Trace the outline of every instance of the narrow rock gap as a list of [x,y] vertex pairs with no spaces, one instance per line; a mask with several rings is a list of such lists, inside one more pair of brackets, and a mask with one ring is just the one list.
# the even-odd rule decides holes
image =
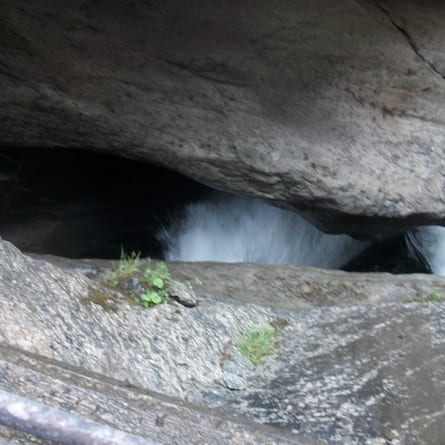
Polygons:
[[[192,261],[206,260],[236,262],[241,261],[275,264],[315,265],[319,267],[340,268],[348,271],[371,272],[385,271],[395,273],[427,272],[424,266],[408,256],[403,235],[357,249],[352,239],[346,240],[347,249],[354,249],[354,254],[346,251],[346,260],[337,266],[332,266],[345,251],[343,240],[335,240],[333,245],[323,234],[321,240],[309,224],[296,215],[267,205],[262,201],[222,194],[170,170],[128,159],[76,149],[0,147],[0,236],[26,252],[55,255],[71,258],[95,258],[118,259],[122,249],[126,252],[140,252],[142,257]],[[185,236],[185,258],[170,254]],[[159,235],[168,227],[169,241],[173,240],[170,251],[166,249],[166,239]],[[198,250],[198,258],[191,258],[190,250]],[[324,262],[328,255],[336,256],[333,262]],[[222,258],[218,256],[222,247],[224,251]]]

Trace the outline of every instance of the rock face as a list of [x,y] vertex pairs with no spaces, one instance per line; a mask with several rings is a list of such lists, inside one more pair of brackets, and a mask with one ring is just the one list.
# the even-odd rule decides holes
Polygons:
[[[174,302],[147,309],[129,304],[122,295],[115,296],[112,304],[96,298],[90,289],[99,287],[109,262],[53,260],[58,266],[24,256],[8,242],[0,242],[0,389],[75,413],[160,443],[189,443],[191,429],[198,443],[345,444],[349,443],[423,445],[440,443],[445,433],[443,372],[445,367],[444,332],[445,307],[443,301],[444,280],[433,276],[407,277],[402,281],[384,273],[376,277],[373,291],[372,278],[338,272],[314,275],[314,270],[246,265],[170,265],[174,278],[202,283],[194,286],[196,306],[187,307]],[[255,367],[235,346],[238,335],[263,326],[274,326],[278,331],[277,353]],[[223,411],[203,410],[146,391],[150,390]],[[226,412],[278,428],[270,430],[227,417]],[[0,427],[2,437],[10,437],[10,431]],[[209,288],[217,289],[215,295],[208,293]],[[256,292],[260,297],[255,301],[250,300]],[[359,289],[354,305],[354,289]],[[387,291],[377,291],[385,284]]]
[[445,74],[444,35],[445,6],[439,2],[343,0],[339,2],[282,0],[271,8],[270,2],[198,1],[191,7],[178,1],[121,3],[88,1],[59,5],[41,0],[30,2],[6,0],[0,5],[0,87],[0,139],[1,143],[54,147],[88,147],[165,165],[217,188],[263,197],[280,205],[301,209],[327,230],[366,234],[390,230],[390,226],[440,222],[445,218],[444,173]]

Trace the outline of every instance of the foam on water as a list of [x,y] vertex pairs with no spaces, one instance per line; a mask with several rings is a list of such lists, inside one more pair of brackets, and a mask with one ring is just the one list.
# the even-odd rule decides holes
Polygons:
[[166,260],[191,261],[245,262],[272,264],[288,264],[336,269],[342,266],[365,249],[370,244],[356,240],[346,235],[331,235],[321,232],[296,213],[277,208],[257,199],[245,198],[223,193],[215,193],[212,199],[188,205],[181,218],[176,218],[157,235],[165,247],[165,256]]

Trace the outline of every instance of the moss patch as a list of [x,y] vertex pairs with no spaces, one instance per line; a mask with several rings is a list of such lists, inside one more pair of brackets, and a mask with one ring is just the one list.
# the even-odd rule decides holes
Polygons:
[[431,302],[445,302],[445,294],[444,294],[440,292],[436,291],[426,296],[418,296],[410,299],[408,302],[416,302],[420,303]]
[[255,365],[263,363],[267,356],[278,354],[278,329],[271,326],[268,326],[264,328],[256,330],[252,330],[239,336],[234,340],[234,344],[244,356],[250,360]]
[[106,292],[105,290],[96,288],[89,288],[88,295],[80,300],[82,304],[87,304],[91,303],[99,305],[103,307],[105,311],[110,311],[117,312],[118,308],[117,302],[119,297],[114,293],[110,292]]

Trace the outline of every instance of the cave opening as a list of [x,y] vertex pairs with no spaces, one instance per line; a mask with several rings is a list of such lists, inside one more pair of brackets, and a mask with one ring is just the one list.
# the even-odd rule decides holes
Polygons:
[[[331,237],[316,232],[312,226],[294,213],[278,209],[260,201],[220,194],[208,187],[173,171],[143,162],[86,150],[53,148],[0,147],[0,236],[25,252],[55,255],[70,258],[89,258],[118,259],[122,252],[140,252],[141,256],[161,259],[197,261],[201,260],[263,262],[274,264],[294,264],[311,265],[360,272],[422,273],[429,272],[424,265],[408,254],[403,234],[381,242],[362,244],[354,240],[335,240],[347,254],[341,262],[324,262],[326,255],[333,251]],[[314,249],[316,238],[327,244],[321,247],[320,259],[308,259],[307,255],[294,262],[295,249],[287,256],[283,254],[297,231],[308,231],[300,241],[308,249]],[[222,249],[231,251],[221,256],[208,251]],[[182,253],[178,255],[176,243],[182,243]],[[245,252],[230,256],[241,247]],[[198,250],[196,258],[188,251]],[[235,232],[228,237],[223,230]],[[266,247],[257,248],[261,241]],[[164,246],[170,242],[169,250]]]
[[85,150],[58,148],[0,148],[0,236],[9,241],[25,252],[54,255],[72,258],[89,258],[118,259],[122,249],[126,252],[140,252],[142,257],[162,258],[162,245],[155,235],[161,226],[166,223],[170,212],[204,196],[208,193],[208,188],[178,173],[152,165],[125,158]]

